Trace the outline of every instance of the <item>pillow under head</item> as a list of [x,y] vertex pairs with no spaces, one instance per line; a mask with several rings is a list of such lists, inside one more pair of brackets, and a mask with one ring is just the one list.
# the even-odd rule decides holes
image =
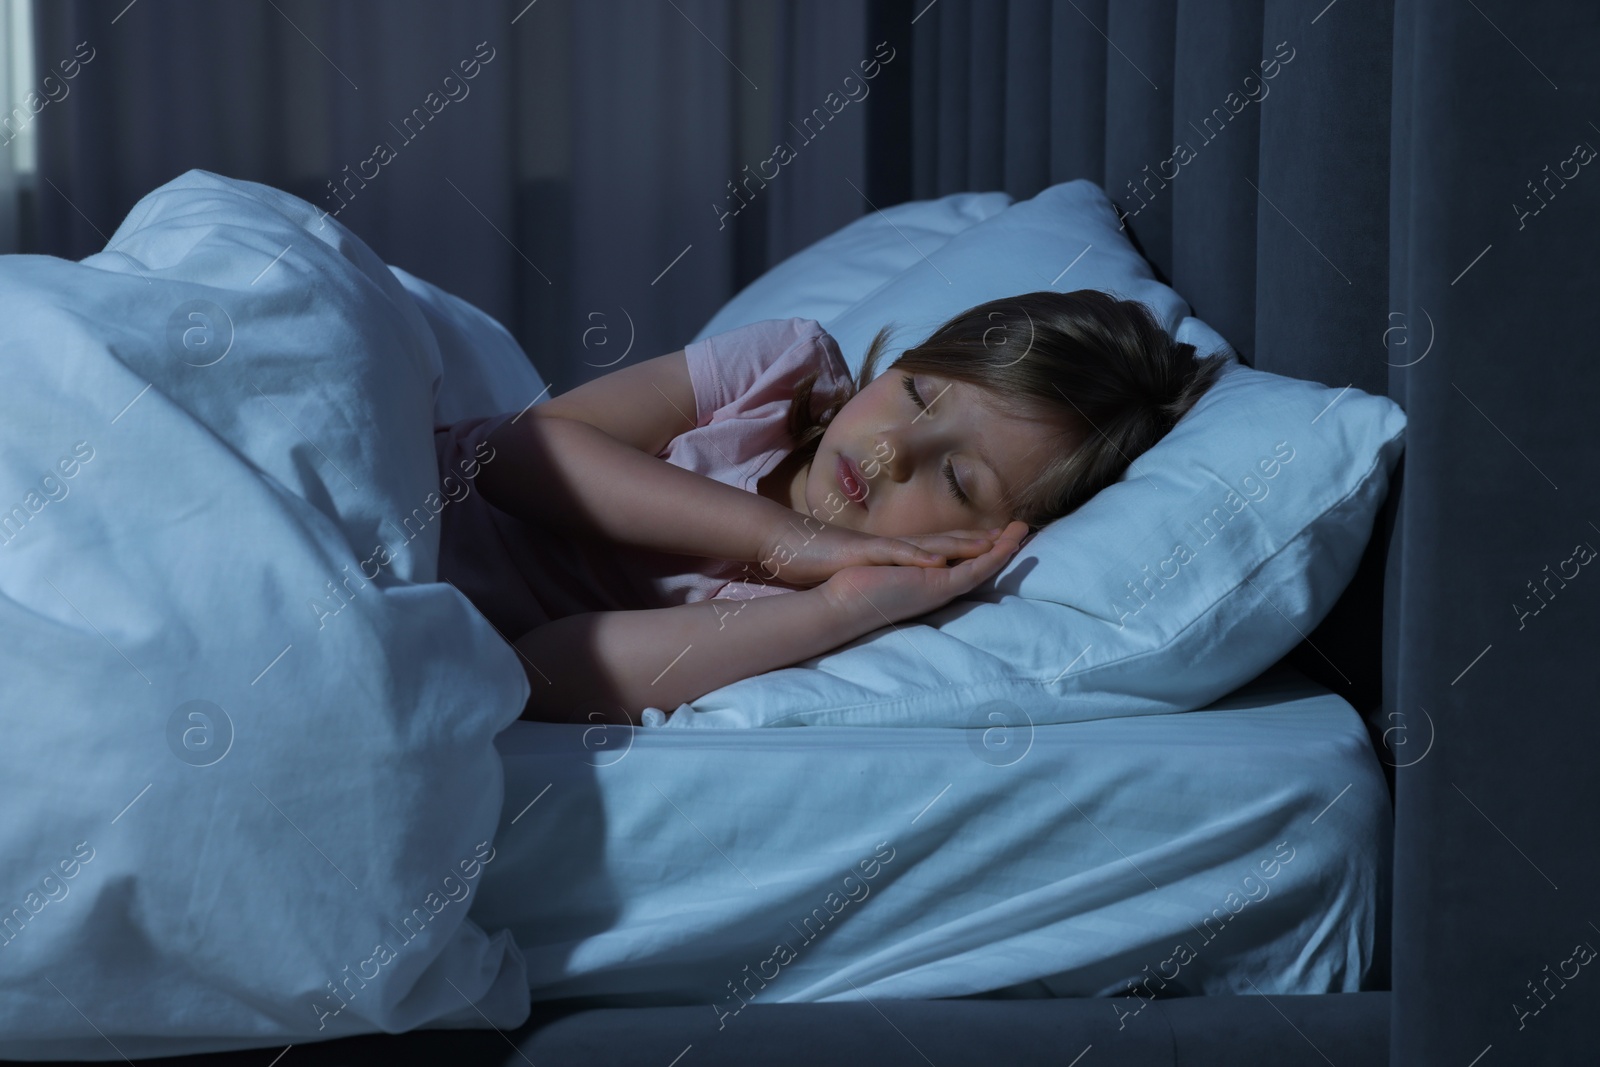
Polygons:
[[[996,721],[1047,723],[1198,709],[1255,678],[1304,638],[1326,615],[1355,572],[1402,447],[1405,415],[1390,399],[1255,370],[1234,359],[1173,429],[1129,466],[1122,479],[1032,536],[992,581],[921,619],[884,628],[813,660],[727,685],[673,711],[648,709],[644,723],[672,727],[733,727],[806,724],[987,726]],[[887,322],[902,325],[878,364],[881,368],[955,314],[987,301],[1034,290],[1094,288],[1147,305],[1163,328],[1204,355],[1232,351],[1150,268],[1122,233],[1110,202],[1098,186],[1083,180],[1056,185],[954,234],[824,324],[856,371],[874,334]],[[807,306],[803,271],[787,273],[797,315]],[[916,205],[901,205],[902,217],[914,217]]]

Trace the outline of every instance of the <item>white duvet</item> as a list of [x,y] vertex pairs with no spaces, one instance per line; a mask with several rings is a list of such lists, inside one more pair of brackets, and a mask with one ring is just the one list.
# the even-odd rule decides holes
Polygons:
[[113,1059],[275,1044],[426,1025],[516,1027],[529,1010],[524,961],[507,932],[482,930],[466,918],[485,870],[492,870],[504,781],[492,737],[519,715],[528,687],[513,651],[452,586],[434,582],[441,499],[431,434],[441,349],[419,304],[365,245],[303,201],[268,187],[192,170],[141,199],[102,252],[77,263],[41,256],[0,256],[0,691],[6,726],[0,769],[0,1057]]

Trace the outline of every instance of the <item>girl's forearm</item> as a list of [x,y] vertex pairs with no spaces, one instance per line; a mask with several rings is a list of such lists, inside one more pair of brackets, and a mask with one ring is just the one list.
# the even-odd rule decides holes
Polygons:
[[591,532],[615,542],[666,552],[750,563],[764,558],[774,531],[795,514],[780,504],[648,455],[592,426],[576,420],[530,414],[497,427],[487,441],[495,451],[477,473],[476,486],[491,505],[525,521],[573,532]]
[[885,624],[865,611],[838,603],[819,588],[742,600],[718,599],[660,609],[587,613],[557,619],[525,634],[514,643],[521,655],[533,689],[521,718],[557,722],[618,722],[622,712],[637,725],[646,706],[668,711],[725,685],[821,655]]

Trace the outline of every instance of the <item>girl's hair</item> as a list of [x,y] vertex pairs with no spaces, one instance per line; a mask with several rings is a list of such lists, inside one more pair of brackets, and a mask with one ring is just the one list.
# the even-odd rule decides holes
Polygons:
[[[1041,438],[1050,450],[1040,474],[1028,485],[1015,488],[1009,510],[1034,530],[1074,511],[1102,489],[1120,479],[1131,462],[1161,439],[1212,385],[1230,358],[1223,352],[1196,360],[1194,346],[1172,340],[1143,304],[1091,289],[1063,293],[1047,290],[986,302],[956,315],[935,330],[922,344],[906,349],[888,369],[927,373],[979,386],[997,408],[1015,416],[1054,422],[1059,428]],[[872,340],[855,381],[817,413],[811,409],[816,372],[800,380],[790,408],[788,426],[798,454],[813,457],[827,425],[848,400],[875,378],[874,368],[892,331],[885,325]]]

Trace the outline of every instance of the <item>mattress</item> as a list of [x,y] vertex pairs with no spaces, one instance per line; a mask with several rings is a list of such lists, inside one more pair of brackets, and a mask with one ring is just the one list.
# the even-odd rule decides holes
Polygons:
[[707,1004],[724,1027],[749,1003],[972,996],[1133,996],[1108,1006],[1125,1019],[1151,997],[1186,994],[1351,992],[1361,988],[1385,931],[1392,806],[1361,716],[1337,696],[1282,665],[1198,712],[1036,726],[1008,724],[991,729],[826,727],[677,730],[519,722],[497,736],[507,786],[493,865],[487,866],[471,915],[489,933],[508,929],[524,955],[534,1001],[582,996],[613,1004]]

